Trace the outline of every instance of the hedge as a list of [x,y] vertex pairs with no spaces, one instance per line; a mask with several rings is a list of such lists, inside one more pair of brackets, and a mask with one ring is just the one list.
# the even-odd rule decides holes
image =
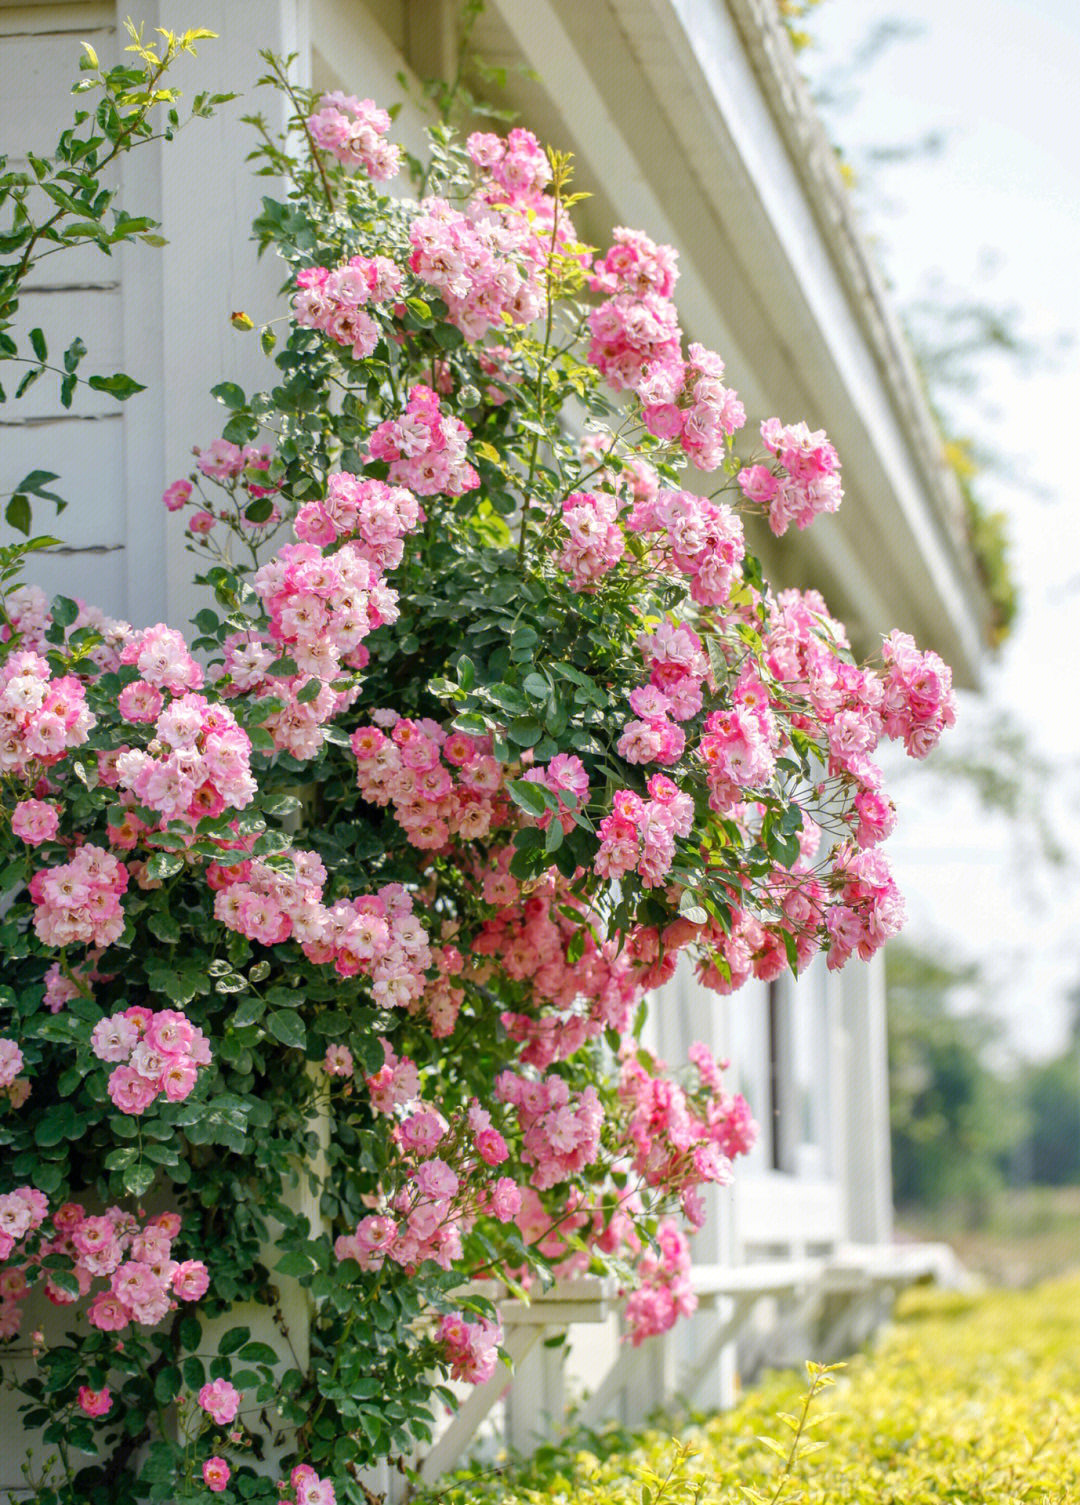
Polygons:
[[695,1419],[678,1440],[667,1430],[620,1438],[614,1433],[544,1449],[519,1477],[474,1478],[441,1497],[449,1505],[466,1505],[495,1496],[505,1505],[664,1505],[751,1500],[828,1505],[936,1505],[945,1500],[971,1505],[1063,1505],[1080,1499],[1080,1275],[1029,1290],[971,1295],[918,1290],[902,1298],[896,1324],[876,1351],[836,1371],[829,1394],[814,1397],[798,1460],[789,1472],[784,1467],[808,1388],[800,1375],[773,1375],[730,1413]]

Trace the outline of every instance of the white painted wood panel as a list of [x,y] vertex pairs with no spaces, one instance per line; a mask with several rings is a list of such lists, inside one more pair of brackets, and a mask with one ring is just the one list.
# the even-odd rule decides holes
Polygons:
[[34,501],[35,531],[53,533],[77,548],[125,543],[125,511],[123,489],[123,418],[118,411],[111,418],[98,420],[68,419],[0,429],[4,475],[15,483],[34,468],[57,472],[60,478],[53,486],[70,504],[57,519],[51,502]]
[[[70,409],[64,410],[59,401],[60,376],[51,370],[42,375],[17,403],[11,400],[14,383],[8,393],[9,401],[0,411],[0,417],[8,422],[69,415],[78,417],[116,415],[120,406],[114,397],[88,387],[87,378],[93,374],[108,376],[122,369],[122,309],[118,284],[111,288],[75,288],[59,291],[25,293],[21,299],[18,320],[20,332],[39,327],[46,339],[48,365],[63,369],[63,353],[76,334],[83,339],[88,351],[79,366],[80,382],[74,392]],[[30,355],[28,340],[20,338],[20,347]],[[14,366],[8,366],[4,373],[5,383]],[[136,371],[128,373],[139,380]]]
[[[108,26],[83,24],[80,28],[41,34],[23,33],[0,35],[0,79],[3,85],[4,108],[0,113],[0,154],[20,159],[27,149],[46,155],[53,146],[64,123],[69,123],[76,108],[93,107],[95,96],[71,96],[71,84],[79,75],[80,41],[84,38],[97,48],[104,63],[113,36]],[[39,20],[35,10],[27,12],[27,24]],[[41,10],[40,20],[47,21],[47,11]]]

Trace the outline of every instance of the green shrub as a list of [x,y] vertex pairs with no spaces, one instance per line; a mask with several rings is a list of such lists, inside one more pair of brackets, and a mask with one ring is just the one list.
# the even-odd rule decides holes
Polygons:
[[659,1430],[640,1434],[609,1455],[604,1439],[572,1438],[560,1451],[547,1450],[546,1478],[534,1467],[520,1479],[466,1483],[440,1497],[449,1505],[470,1505],[493,1489],[503,1505],[708,1505],[747,1500],[806,1505],[1018,1505],[1063,1505],[1080,1500],[1080,1276],[1021,1292],[996,1292],[975,1297],[928,1291],[911,1292],[901,1301],[897,1323],[875,1354],[857,1359],[844,1370],[828,1398],[812,1401],[810,1422],[819,1450],[810,1459],[805,1441],[792,1471],[784,1467],[808,1391],[797,1374],[774,1375],[732,1412],[698,1420],[677,1440]]

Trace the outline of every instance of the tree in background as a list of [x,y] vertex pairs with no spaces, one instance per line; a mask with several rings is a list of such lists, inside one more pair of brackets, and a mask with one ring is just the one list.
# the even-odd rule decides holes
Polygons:
[[994,1195],[1004,1186],[1004,1167],[1025,1129],[1015,1085],[993,1067],[992,1053],[1002,1036],[1002,1026],[980,1010],[958,1012],[955,1005],[960,990],[979,986],[978,966],[954,964],[900,943],[887,951],[889,1056],[894,1196],[898,1206],[941,1209],[952,1203],[971,1224],[985,1218]]

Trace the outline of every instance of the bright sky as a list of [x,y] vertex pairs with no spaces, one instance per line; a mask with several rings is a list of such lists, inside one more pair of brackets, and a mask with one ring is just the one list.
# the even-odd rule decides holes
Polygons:
[[[918,773],[896,785],[903,818],[889,848],[911,911],[909,939],[937,943],[948,955],[982,958],[993,986],[993,1005],[1009,1022],[1012,1040],[1022,1050],[1041,1054],[1059,1047],[1064,1026],[1063,990],[1080,978],[1080,600],[1080,473],[1075,450],[1080,420],[1080,2],[1071,0],[892,0],[824,0],[806,23],[819,44],[803,61],[813,80],[826,80],[884,18],[916,23],[922,34],[890,45],[861,77],[859,94],[829,125],[853,160],[863,145],[897,145],[940,130],[948,137],[942,154],[876,171],[889,206],[866,206],[899,302],[919,297],[933,271],[972,297],[1019,310],[1021,330],[1048,343],[1063,332],[1076,342],[1052,368],[1023,376],[991,365],[984,395],[998,411],[982,433],[1018,459],[1015,483],[986,479],[981,494],[1011,514],[1016,569],[1025,600],[1020,626],[987,681],[994,702],[1012,707],[1055,770],[1047,801],[1076,857],[1072,869],[1040,874],[1017,855],[1017,836],[961,795],[948,801]],[[1035,873],[1034,882],[1018,878],[1019,867]]]

